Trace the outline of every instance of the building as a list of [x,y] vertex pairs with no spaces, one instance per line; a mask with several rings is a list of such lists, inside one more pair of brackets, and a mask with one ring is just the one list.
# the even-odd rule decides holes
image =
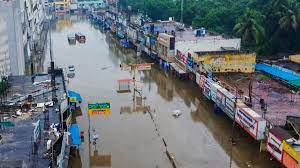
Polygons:
[[71,3],[70,0],[54,0],[54,2],[52,4],[53,7],[55,12],[68,12],[70,11],[70,7]]
[[175,37],[171,35],[169,35],[165,33],[160,33],[158,37],[158,46],[157,50],[158,56],[159,58],[166,62],[172,62],[174,61],[175,47]]
[[24,51],[27,50],[26,46],[27,40],[25,35],[26,31],[26,27],[24,25],[24,13],[22,9],[22,1],[14,0],[9,1],[0,1],[0,71],[1,75],[23,75],[25,72],[25,60]]
[[207,36],[199,39],[195,41],[180,41],[176,42],[176,54],[175,58],[180,67],[184,69],[185,65],[189,71],[195,72],[194,73],[198,71],[203,72],[223,73],[226,72],[238,72],[251,73],[255,71],[256,54],[252,53],[244,53],[240,51],[241,39],[226,39],[220,36]]

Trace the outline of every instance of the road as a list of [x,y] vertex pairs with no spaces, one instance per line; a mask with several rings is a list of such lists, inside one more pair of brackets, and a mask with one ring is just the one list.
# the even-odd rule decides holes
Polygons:
[[[76,77],[70,80],[69,88],[80,93],[85,98],[81,106],[83,114],[76,118],[81,130],[85,132],[85,141],[80,147],[80,153],[81,159],[72,167],[96,167],[96,162],[91,162],[89,155],[93,155],[96,148],[99,155],[111,155],[112,167],[144,168],[167,168],[172,166],[166,154],[162,138],[165,139],[169,152],[173,154],[178,165],[185,168],[195,168],[230,167],[230,156],[232,156],[232,167],[275,167],[277,163],[270,160],[270,156],[259,152],[259,144],[240,129],[236,128],[236,145],[232,147],[229,142],[232,125],[232,121],[222,114],[214,114],[213,105],[202,96],[199,88],[189,81],[183,81],[176,79],[169,74],[160,69],[159,65],[154,65],[151,71],[137,72],[137,80],[141,81],[142,95],[144,99],[143,105],[149,106],[154,117],[154,123],[148,113],[140,112],[121,112],[121,108],[127,107],[132,109],[134,105],[133,98],[133,93],[117,93],[118,87],[117,80],[132,77],[130,72],[122,71],[118,65],[122,64],[152,62],[149,58],[136,58],[134,51],[118,48],[108,35],[102,33],[92,25],[84,17],[61,15],[52,28],[53,54],[56,65],[63,67],[74,64],[76,68]],[[86,110],[88,102],[111,102],[111,116],[98,116],[90,118],[91,133],[100,135],[95,145],[88,146],[88,128],[89,124]],[[83,32],[86,36],[87,42],[83,44],[69,45],[67,41],[67,35],[71,32]],[[180,110],[182,114],[178,119],[172,116],[174,110]]]

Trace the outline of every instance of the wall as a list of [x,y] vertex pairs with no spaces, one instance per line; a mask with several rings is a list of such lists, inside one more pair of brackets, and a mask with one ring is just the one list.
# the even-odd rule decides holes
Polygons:
[[293,62],[298,63],[300,64],[300,54],[296,55],[291,55],[289,56],[289,60]]

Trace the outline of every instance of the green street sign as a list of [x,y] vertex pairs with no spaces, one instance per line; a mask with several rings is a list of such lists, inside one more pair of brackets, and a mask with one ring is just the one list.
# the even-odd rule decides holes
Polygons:
[[99,110],[104,109],[110,109],[110,103],[97,103],[93,104],[88,104],[88,109],[92,109],[94,110],[101,109]]

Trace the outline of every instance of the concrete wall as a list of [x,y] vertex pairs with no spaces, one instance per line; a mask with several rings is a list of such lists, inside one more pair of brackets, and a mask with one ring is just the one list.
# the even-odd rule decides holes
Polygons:
[[[23,44],[23,40],[22,25],[21,18],[22,14],[20,8],[20,1],[11,1],[7,2],[3,1],[0,1],[0,14],[2,21],[5,21],[1,24],[6,26],[6,31],[5,29],[1,30],[6,33],[5,34],[3,38],[8,38],[8,56],[10,65],[10,69],[7,73],[11,75],[23,75],[25,71],[24,49]],[[0,46],[1,49],[3,47],[1,46]]]

